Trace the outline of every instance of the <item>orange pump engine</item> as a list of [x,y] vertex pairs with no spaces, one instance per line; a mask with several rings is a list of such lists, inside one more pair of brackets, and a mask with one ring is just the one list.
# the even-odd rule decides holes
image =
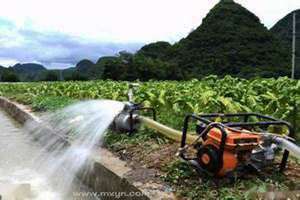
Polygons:
[[227,133],[227,137],[225,142],[223,155],[222,158],[222,163],[219,162],[218,154],[220,150],[220,147],[222,139],[222,134],[220,130],[215,127],[208,132],[207,137],[202,146],[198,149],[197,156],[198,162],[201,167],[210,172],[213,173],[215,172],[218,176],[225,176],[229,172],[234,171],[238,166],[238,165],[246,163],[250,158],[252,150],[258,146],[261,138],[257,135],[250,134],[238,132],[234,132],[230,130],[226,129],[225,130]]
[[[270,117],[254,113],[243,113],[241,114],[221,114],[187,115],[184,122],[181,145],[179,152],[180,157],[194,166],[199,173],[205,173],[212,176],[223,177],[232,174],[232,172],[238,172],[242,173],[245,171],[249,172],[249,168],[253,171],[260,172],[262,168],[267,166],[273,163],[275,154],[277,147],[272,141],[272,137],[266,136],[267,135],[263,130],[272,125],[288,127],[291,137],[293,133],[293,127],[287,122]],[[197,121],[196,131],[199,135],[198,139],[191,145],[187,145],[186,141],[189,122],[191,118]],[[285,149],[280,166],[280,171],[284,171],[288,158],[289,152]],[[186,157],[191,154],[188,150],[191,146],[194,148],[195,156],[191,158]],[[213,122],[217,118],[226,119],[222,122]],[[249,117],[258,119],[254,122],[248,121]],[[261,133],[253,132],[256,129],[263,131]],[[234,122],[229,121],[234,118]]]

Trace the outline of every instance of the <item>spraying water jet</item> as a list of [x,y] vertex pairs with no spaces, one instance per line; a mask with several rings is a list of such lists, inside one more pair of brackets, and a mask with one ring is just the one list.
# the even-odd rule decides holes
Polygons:
[[40,122],[28,122],[25,126],[25,130],[30,133],[30,137],[38,141],[43,147],[40,154],[33,158],[34,168],[39,172],[44,174],[54,187],[58,191],[62,194],[68,194],[74,182],[80,174],[86,174],[92,169],[93,165],[90,161],[90,157],[97,146],[99,146],[108,128],[118,114],[123,110],[124,104],[120,102],[108,100],[94,100],[90,101],[86,101],[71,105],[54,113],[51,113],[41,117]]

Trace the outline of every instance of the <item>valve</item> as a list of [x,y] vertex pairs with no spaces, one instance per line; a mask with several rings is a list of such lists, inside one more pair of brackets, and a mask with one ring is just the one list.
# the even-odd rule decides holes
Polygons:
[[129,102],[133,102],[134,98],[133,100],[134,96],[134,91],[140,86],[139,83],[129,83],[128,88],[129,88],[128,91],[128,100]]

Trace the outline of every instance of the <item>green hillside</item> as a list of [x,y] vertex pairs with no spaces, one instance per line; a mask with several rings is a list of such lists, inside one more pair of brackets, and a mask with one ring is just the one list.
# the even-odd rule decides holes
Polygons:
[[19,81],[19,79],[15,72],[14,72],[12,68],[8,68],[1,66],[0,67],[0,82],[15,82]]
[[80,61],[76,64],[76,70],[79,72],[85,73],[86,72],[95,64],[93,62],[87,59],[84,59]]
[[168,60],[168,59],[170,55],[171,50],[172,52],[172,46],[170,43],[162,41],[158,41],[160,42],[151,43],[144,46],[136,53],[155,59]]
[[203,20],[202,24],[185,38],[174,45],[176,52],[174,58],[183,69],[185,74],[189,76],[208,74],[214,74],[221,75],[228,74],[246,77],[251,77],[257,75],[267,77],[287,74],[286,69],[289,59],[287,53],[280,43],[278,39],[260,22],[259,18],[245,8],[231,0],[221,0],[208,14]]
[[104,69],[104,78],[116,80],[131,80],[138,79],[142,80],[157,79],[171,79],[179,80],[183,79],[200,78],[207,75],[213,74],[221,76],[230,75],[247,78],[259,76],[262,77],[276,77],[289,75],[290,63],[290,54],[280,40],[261,23],[259,18],[245,8],[231,0],[222,0],[215,5],[203,20],[201,25],[184,38],[173,45],[162,41],[148,44],[143,47],[135,54],[124,59],[122,54],[120,55]]
[[33,63],[27,63],[21,64],[19,63],[10,68],[12,68],[12,69],[18,77],[20,81],[34,81],[39,80],[40,75],[46,72],[47,70],[44,66],[39,64]]

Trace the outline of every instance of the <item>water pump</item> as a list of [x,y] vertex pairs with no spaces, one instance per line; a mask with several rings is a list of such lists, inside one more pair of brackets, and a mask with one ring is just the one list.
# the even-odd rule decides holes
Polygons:
[[[288,122],[276,119],[269,116],[253,113],[243,113],[241,114],[208,114],[198,115],[194,114],[185,116],[181,145],[179,152],[180,157],[195,167],[200,174],[205,174],[218,177],[231,176],[234,174],[239,176],[246,172],[250,171],[259,173],[264,168],[273,164],[275,157],[275,153],[280,147],[288,150],[284,150],[279,169],[281,172],[285,169],[290,150],[297,156],[300,157],[300,148],[291,142],[291,138],[284,138],[281,136],[269,133],[266,131],[269,126],[280,126],[287,127],[290,136],[294,136],[294,129]],[[190,118],[197,121],[196,130],[198,137],[190,146],[186,144],[187,131],[189,127]],[[188,157],[188,152],[195,152],[193,157]],[[254,122],[250,121],[249,118],[255,118],[260,120]],[[214,119],[222,119],[222,122],[215,122]]]
[[128,97],[128,102],[124,102],[124,108],[122,112],[115,118],[112,125],[112,129],[116,131],[116,132],[132,134],[139,129],[141,122],[140,118],[139,117],[142,111],[149,112],[151,112],[153,120],[156,120],[156,113],[154,108],[144,106],[143,103],[134,103],[133,94],[134,96],[134,90],[139,87],[139,85],[135,83],[131,84],[129,84]]

